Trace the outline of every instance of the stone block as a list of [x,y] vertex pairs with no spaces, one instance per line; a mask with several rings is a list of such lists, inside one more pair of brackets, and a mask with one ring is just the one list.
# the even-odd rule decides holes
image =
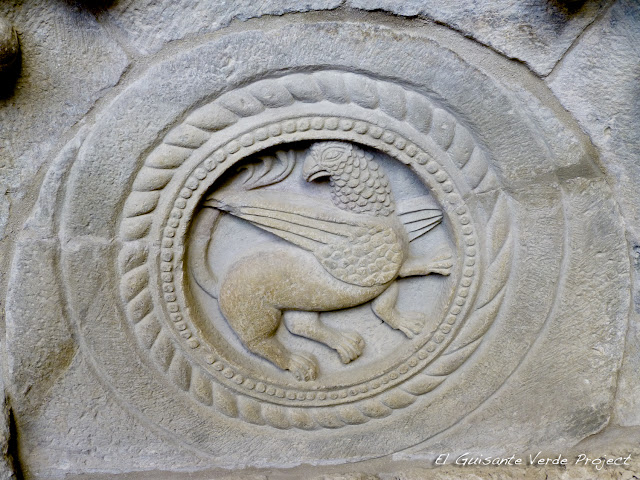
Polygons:
[[[508,478],[581,478],[594,472],[613,477],[637,472],[637,427],[637,248],[635,100],[637,9],[631,2],[477,2],[463,7],[425,2],[307,2],[303,4],[232,2],[29,2],[1,8],[20,34],[25,68],[3,107],[9,140],[2,185],[10,194],[0,220],[7,233],[2,283],[4,313],[2,475],[30,478],[323,478],[327,479],[478,478],[486,474]],[[37,60],[46,48],[58,55]]]

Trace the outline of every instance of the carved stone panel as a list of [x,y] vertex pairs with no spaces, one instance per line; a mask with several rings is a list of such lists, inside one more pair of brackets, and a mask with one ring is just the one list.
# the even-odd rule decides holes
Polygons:
[[[621,337],[601,332],[622,331],[628,305],[628,260],[617,208],[592,145],[537,78],[476,45],[491,62],[435,35],[353,23],[293,23],[281,29],[246,30],[179,46],[134,77],[65,148],[50,171],[15,256],[7,314],[9,331],[17,332],[8,345],[12,366],[26,362],[22,346],[29,335],[16,326],[36,309],[18,286],[47,277],[61,299],[76,353],[91,373],[78,382],[98,382],[141,427],[179,446],[198,465],[234,468],[352,461],[392,454],[431,455],[427,441],[449,448],[464,444],[464,422],[480,424],[492,443],[504,415],[486,413],[488,408],[513,414],[529,402],[549,411],[547,445],[559,438],[575,443],[604,424],[601,416],[585,414],[586,431],[572,429],[567,413],[594,401],[610,405],[612,380],[621,354]],[[23,267],[34,241],[52,242],[50,270],[36,278]],[[545,380],[527,384],[528,375],[541,371],[566,389],[566,401],[546,402]],[[542,430],[523,421],[508,443],[521,449]],[[563,356],[599,366],[578,375],[563,364]],[[562,337],[575,328],[586,333],[563,343]],[[67,336],[41,347],[55,352]]]
[[[514,238],[510,200],[499,191],[481,203],[477,195],[495,187],[498,181],[472,132],[427,96],[368,76],[325,69],[314,74],[295,74],[257,82],[225,94],[191,112],[148,153],[124,205],[119,236],[123,241],[119,261],[123,306],[137,343],[169,380],[200,403],[236,419],[283,428],[334,428],[374,420],[409,406],[444,382],[475,350],[502,307],[513,258]],[[309,338],[336,351],[332,354]]]

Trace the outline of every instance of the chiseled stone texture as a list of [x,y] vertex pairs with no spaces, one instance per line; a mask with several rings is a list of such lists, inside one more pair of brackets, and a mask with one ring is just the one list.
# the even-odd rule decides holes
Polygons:
[[125,0],[118,2],[101,17],[101,21],[111,23],[121,29],[138,51],[144,54],[157,51],[167,42],[197,34],[215,31],[230,24],[233,20],[242,21],[269,15],[338,9],[338,16],[348,8],[384,12],[402,17],[419,17],[447,25],[511,57],[525,62],[536,72],[543,75],[548,73],[581,33],[610,2],[606,0],[573,1],[555,0],[536,0],[525,3],[515,0],[456,2],[444,2],[437,0],[413,0],[405,1],[385,0],[373,2],[369,0],[313,0],[302,2],[274,1],[257,3],[245,0],[215,4],[194,0],[172,0],[150,1]]
[[[63,477],[67,471],[105,472],[105,465],[112,465],[108,470],[121,472],[146,470],[153,468],[176,471],[198,469],[207,466],[195,452],[169,441],[160,432],[152,430],[124,408],[104,386],[95,379],[85,359],[75,355],[62,378],[49,387],[48,396],[61,399],[56,402],[44,403],[37,408],[16,408],[16,414],[24,418],[20,426],[20,433],[26,440],[20,444],[21,469],[26,478],[48,478],[52,476]],[[61,463],[60,452],[66,452]],[[56,443],[55,448],[51,448],[51,441]],[[51,465],[58,465],[57,469],[52,469]]]
[[638,194],[640,187],[640,4],[632,0],[622,0],[615,3],[598,22],[591,26],[548,79],[549,86],[560,101],[575,117],[581,126],[590,136],[602,154],[602,163],[615,187],[614,194],[624,215],[630,256],[634,269],[633,307],[629,325],[624,365],[619,378],[618,403],[615,421],[622,425],[640,425],[640,384],[637,380],[637,373],[640,368],[640,205]]
[[[446,464],[435,468],[422,462],[402,462],[387,457],[363,462],[353,465],[319,466],[314,467],[306,465],[286,470],[264,469],[249,469],[232,472],[218,469],[191,473],[188,478],[192,480],[290,480],[302,478],[313,480],[472,480],[489,479],[512,480],[545,480],[549,479],[570,480],[635,480],[639,466],[638,457],[640,449],[635,441],[629,438],[629,432],[611,430],[605,434],[594,437],[577,446],[575,450],[566,452],[563,456],[569,466],[556,465],[493,466],[455,465],[456,457],[450,456]],[[125,475],[104,475],[96,474],[71,476],[70,480],[160,480],[176,478],[173,473],[159,471],[130,473]],[[624,459],[631,454],[627,464],[604,466],[598,469],[592,464],[584,465],[584,460],[575,465],[580,455],[593,459],[601,458],[603,450],[607,452],[607,459]],[[530,461],[529,454],[518,456],[526,463]],[[537,458],[544,457],[545,453],[541,452]],[[558,459],[557,455],[549,455],[553,459]],[[538,451],[530,453],[535,458]],[[613,450],[610,445],[617,445]]]
[[444,2],[437,0],[412,0],[399,2],[392,0],[384,0],[374,4],[367,0],[348,0],[349,5],[356,8],[387,11],[396,15],[425,17],[447,25],[503,53],[507,56],[523,61],[534,71],[542,75],[548,74],[556,63],[569,48],[587,25],[594,21],[603,8],[609,4],[609,0],[581,1],[549,0],[536,0],[524,2],[514,0],[451,2]]
[[[138,0],[104,1],[26,0],[2,3],[0,11],[17,29],[23,51],[18,82],[0,93],[0,310],[3,316],[2,369],[7,395],[2,424],[0,478],[11,478],[12,455],[17,455],[24,478],[175,478],[377,480],[432,478],[631,478],[638,470],[640,410],[640,217],[640,6],[633,0],[604,1],[512,0],[461,2],[365,0],[254,1]],[[195,115],[206,123],[236,118],[228,128],[215,125],[212,143],[240,131],[251,123],[310,112],[340,117],[345,111],[412,136],[424,117],[435,122],[413,140],[446,150],[457,135],[450,154],[466,160],[469,132],[483,145],[464,168],[452,168],[482,232],[479,246],[489,252],[481,296],[498,306],[485,328],[476,320],[480,337],[466,357],[454,350],[428,374],[443,384],[425,394],[405,391],[332,410],[310,407],[311,417],[274,402],[264,408],[244,391],[234,396],[191,356],[180,320],[159,321],[144,308],[173,289],[141,294],[129,305],[121,298],[141,291],[140,271],[154,270],[162,242],[137,225],[138,238],[127,238],[126,221],[162,210],[203,150],[179,165],[157,164],[138,176],[148,158],[171,163],[176,157],[151,154],[172,144],[179,157],[210,138],[185,120],[196,108],[217,112],[209,103],[229,91],[225,106],[239,115]],[[553,454],[634,455],[632,466],[597,471],[593,468],[430,468],[438,454],[528,455],[541,449]],[[406,342],[401,333],[373,323],[362,360],[368,361],[387,341]],[[255,356],[247,361],[293,389],[301,385]],[[368,147],[388,150],[406,140],[377,136]],[[340,383],[341,363],[319,365]],[[308,125],[292,141],[317,141]],[[218,309],[216,302],[200,293],[198,308]],[[298,343],[322,359],[324,346]],[[412,191],[402,180],[393,184],[394,193]],[[406,166],[396,162],[390,171],[401,179]],[[15,420],[18,437],[10,437],[9,413]],[[338,122],[321,139],[335,139]],[[133,265],[126,284],[121,264]],[[352,467],[344,463],[383,456]],[[309,432],[302,417],[317,421]],[[237,340],[236,355],[247,355]],[[127,259],[125,243],[136,253]]]
[[48,160],[52,150],[68,132],[71,127],[77,124],[106,92],[117,83],[129,63],[125,53],[98,24],[91,13],[72,2],[39,0],[0,3],[0,14],[13,24],[20,38],[20,73],[15,86],[2,84],[0,95],[0,215],[0,241],[5,237],[9,210],[16,209],[17,216],[26,213],[33,200],[29,195],[42,166]]
[[222,2],[191,0],[124,0],[117,2],[105,12],[99,15],[100,21],[114,26],[123,32],[127,40],[139,53],[146,54],[156,52],[168,42],[199,34],[215,31],[227,26],[234,20],[242,21],[263,16],[282,15],[290,13],[330,10],[340,6],[344,0],[311,0],[300,2],[292,2],[288,0],[274,0],[266,2],[256,2],[252,0],[238,0]]

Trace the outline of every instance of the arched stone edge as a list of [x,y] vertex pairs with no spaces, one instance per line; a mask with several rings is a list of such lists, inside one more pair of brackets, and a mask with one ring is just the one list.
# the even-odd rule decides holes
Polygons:
[[[231,417],[238,417],[253,424],[302,429],[335,428],[388,416],[394,410],[413,404],[418,397],[433,391],[475,351],[496,317],[504,299],[505,288],[513,258],[513,235],[510,231],[509,198],[500,191],[488,206],[488,219],[482,245],[487,262],[486,278],[476,300],[478,306],[465,323],[464,327],[434,362],[394,390],[364,401],[331,407],[301,408],[258,402],[211,381],[199,366],[191,364],[175,345],[171,335],[158,319],[149,290],[148,239],[162,191],[172,179],[175,171],[217,132],[234,125],[240,119],[256,115],[268,109],[292,105],[296,102],[313,103],[327,101],[337,104],[351,103],[367,109],[379,110],[397,120],[406,122],[419,132],[430,137],[461,171],[474,194],[497,189],[499,184],[484,154],[467,129],[458,123],[445,109],[438,107],[421,95],[398,86],[351,73],[324,71],[310,74],[295,74],[280,78],[259,81],[247,87],[227,93],[190,114],[180,125],[171,130],[147,158],[134,183],[123,210],[120,233],[123,244],[118,261],[121,276],[121,293],[140,345],[151,354],[160,369],[168,373],[174,384],[206,406],[211,406]],[[379,127],[369,134],[415,158],[434,175],[443,172],[438,164],[417,148]],[[184,202],[211,170],[226,159],[217,152],[204,162],[206,169],[196,169],[181,192]],[[179,319],[176,328],[191,348],[198,348],[198,342]],[[227,152],[234,153],[256,139],[241,137],[235,142],[227,145]],[[455,321],[454,317],[445,319],[441,343]],[[171,271],[162,272],[163,279],[172,278]],[[292,127],[283,124],[279,135]],[[270,395],[285,396],[286,392],[275,391]],[[173,216],[168,220],[178,222],[180,217]],[[170,299],[174,292],[165,291]],[[341,119],[335,119],[337,130]]]

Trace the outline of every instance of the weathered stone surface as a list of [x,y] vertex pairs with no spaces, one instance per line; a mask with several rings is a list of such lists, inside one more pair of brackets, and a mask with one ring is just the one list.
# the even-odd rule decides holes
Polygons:
[[[474,450],[478,444],[483,442],[487,451],[499,456],[505,449],[504,445],[519,445],[522,451],[546,444],[549,450],[562,451],[567,436],[586,437],[598,433],[609,423],[612,412],[611,407],[616,389],[616,375],[620,367],[620,352],[623,347],[627,312],[620,311],[615,320],[607,315],[607,305],[628,300],[629,283],[625,257],[602,256],[602,246],[608,242],[607,235],[622,236],[622,226],[614,220],[617,207],[612,200],[602,205],[597,199],[600,191],[609,189],[603,181],[572,179],[562,183],[563,190],[574,200],[574,205],[564,204],[567,216],[581,219],[581,226],[572,226],[568,235],[571,239],[563,261],[566,277],[557,287],[562,293],[554,305],[555,313],[542,328],[549,332],[549,336],[541,335],[510,379],[493,397],[494,402],[488,402],[451,429],[460,432],[453,443],[445,436],[397,455],[398,458],[425,458],[433,461],[440,452],[451,452],[452,458]],[[609,284],[614,277],[616,286],[606,294],[609,298],[598,307],[592,303],[589,293],[598,285]],[[560,370],[573,381],[562,382],[562,396],[557,396],[558,385],[555,379]],[[562,424],[565,434],[554,439],[547,435]],[[489,417],[501,425],[490,430],[482,427]],[[530,428],[514,428],[515,418],[520,420]],[[542,367],[541,360],[555,358],[546,367]],[[554,402],[542,403],[539,398],[554,398]],[[553,357],[553,351],[563,352],[563,356]],[[585,274],[589,281],[576,281]],[[601,232],[596,242],[593,231]],[[584,320],[588,310],[589,322]],[[524,391],[531,394],[520,397]]]
[[[431,465],[398,461],[387,457],[358,463],[357,465],[313,466],[306,465],[286,470],[249,469],[232,472],[221,470],[210,470],[191,473],[188,478],[198,480],[208,480],[212,478],[223,480],[288,480],[294,478],[309,478],[315,480],[394,480],[398,479],[421,480],[430,479],[443,480],[456,479],[473,480],[488,478],[497,478],[509,480],[545,480],[550,478],[568,480],[601,479],[620,479],[631,480],[636,476],[638,467],[637,456],[640,451],[635,440],[630,440],[628,432],[613,429],[604,434],[592,438],[578,445],[574,450],[565,452],[559,460],[566,460],[566,465],[544,463],[548,457],[552,461],[558,459],[558,455],[549,456],[543,451],[513,457],[512,463],[518,458],[522,461],[522,465],[506,465],[500,466],[490,465],[464,464],[465,460],[479,459],[483,458],[472,454],[460,457],[449,455],[444,464],[435,468]],[[146,480],[168,478],[176,478],[171,473],[159,471],[128,474],[127,478],[134,480]],[[125,478],[121,476],[92,474],[69,477],[75,480],[101,480]],[[618,465],[595,465],[591,462],[599,459],[617,461]],[[533,464],[533,459],[543,459],[543,463]],[[602,451],[608,452],[604,458]]]
[[269,2],[265,4],[244,1],[221,4],[191,0],[150,2],[130,1],[119,2],[101,17],[101,21],[112,24],[122,31],[139,52],[145,54],[155,52],[168,42],[207,32],[212,32],[229,25],[234,21],[244,21],[270,15],[338,9],[340,15],[348,14],[350,9],[372,10],[410,18],[419,17],[445,24],[511,57],[526,62],[536,73],[547,75],[580,34],[609,3],[605,0],[579,2],[537,0],[524,4],[511,0],[503,0],[496,2],[471,2],[454,3],[416,0],[399,2],[387,0],[375,2],[364,0],[317,0],[295,4],[288,2]]
[[65,314],[60,286],[56,282],[55,264],[58,253],[56,244],[52,240],[24,241],[18,245],[19,255],[14,258],[13,270],[17,273],[16,282],[10,287],[9,296],[12,300],[6,308],[13,313],[8,319],[6,326],[7,335],[11,340],[11,346],[8,350],[7,366],[11,390],[22,399],[17,409],[25,416],[30,416],[45,400],[52,386],[69,365],[76,352],[76,344],[73,340],[67,324],[64,320]]
[[388,0],[373,5],[365,0],[350,0],[349,5],[357,8],[383,10],[399,15],[410,16],[421,16],[446,24],[479,41],[492,47],[510,57],[523,61],[537,73],[544,75],[549,73],[554,66],[581,33],[607,5],[607,1],[590,1],[582,2],[537,0],[524,4],[518,1],[504,0],[493,2],[453,2],[425,1],[420,0],[399,2]]
[[604,168],[615,185],[615,195],[624,215],[630,256],[634,265],[634,306],[630,321],[623,370],[619,377],[618,404],[615,421],[622,425],[638,425],[640,421],[640,387],[637,381],[637,372],[640,367],[640,264],[638,260],[640,249],[640,205],[637,200],[640,189],[640,137],[638,133],[640,129],[640,5],[631,1],[621,1],[614,4],[602,19],[589,28],[578,45],[567,54],[563,61],[549,78],[549,85],[563,104],[575,117],[601,151]]
[[112,24],[123,32],[129,42],[142,54],[155,53],[168,42],[183,39],[193,35],[216,31],[229,25],[234,21],[245,21],[252,18],[290,13],[335,9],[342,4],[343,0],[313,0],[295,3],[285,0],[279,0],[259,3],[249,0],[243,0],[231,2],[219,2],[191,0],[164,0],[159,2],[154,0],[133,1],[129,0],[118,2],[99,19],[106,24]]
[[[28,478],[310,478],[355,479],[501,477],[626,478],[638,471],[638,361],[636,291],[639,208],[634,198],[640,176],[637,167],[638,8],[632,2],[479,2],[461,7],[423,2],[312,2],[300,5],[190,2],[30,2],[0,8],[16,25],[26,56],[15,90],[4,101],[7,147],[0,182],[8,192],[0,216],[5,232],[2,367],[7,390],[2,451],[19,459],[16,475]],[[443,452],[453,458],[465,454],[524,458],[524,466],[434,466]],[[582,453],[592,459],[631,456],[632,462],[599,468],[574,461]],[[566,469],[530,465],[536,453],[570,459]],[[12,475],[9,460],[2,474]]]
[[[125,409],[95,377],[86,359],[76,355],[63,378],[51,386],[46,400],[35,410],[19,413],[26,421],[20,423],[20,436],[17,444],[20,454],[22,472],[26,478],[63,478],[71,471],[97,472],[112,471],[143,471],[152,468],[163,470],[184,470],[201,468],[205,465],[195,452],[178,446],[160,430],[151,430]],[[110,463],[112,467],[104,469]]]
[[65,135],[119,79],[129,62],[125,53],[100,27],[90,13],[71,3],[29,0],[24,2],[3,3],[0,7],[0,16],[6,16],[18,33],[22,50],[20,72],[16,85],[8,92],[0,92],[0,123],[3,127],[0,132],[0,212],[5,212],[0,217],[0,241],[5,237],[9,212],[12,204],[19,216],[27,213],[34,199],[28,195],[41,166],[49,159],[53,149]]

